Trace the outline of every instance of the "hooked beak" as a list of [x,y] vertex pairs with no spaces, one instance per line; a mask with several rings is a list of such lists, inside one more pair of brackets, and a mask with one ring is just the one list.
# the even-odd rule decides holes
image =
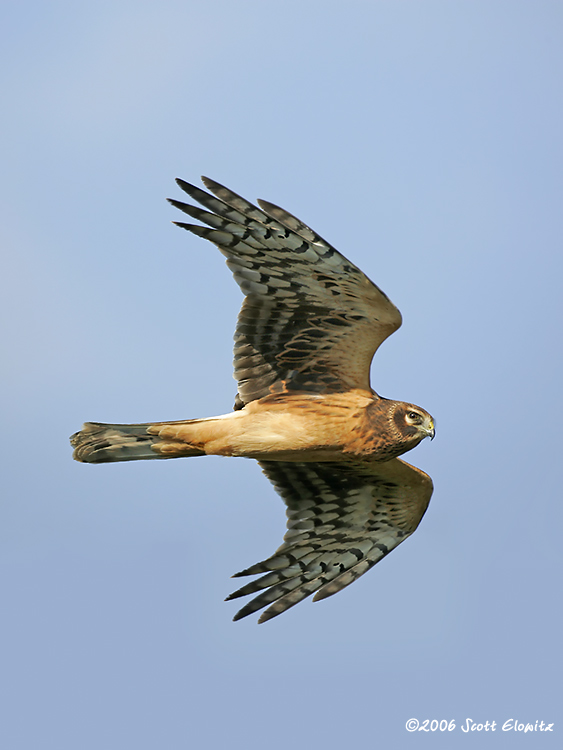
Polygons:
[[433,440],[435,436],[435,427],[433,421],[431,421],[427,429],[426,430],[426,436],[430,437],[430,440]]

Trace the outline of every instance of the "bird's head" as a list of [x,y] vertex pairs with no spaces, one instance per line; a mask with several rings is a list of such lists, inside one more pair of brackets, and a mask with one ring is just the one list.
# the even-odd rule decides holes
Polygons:
[[422,408],[412,404],[400,402],[396,402],[392,411],[392,419],[394,426],[402,439],[413,447],[426,437],[434,438],[435,434],[435,423],[433,417]]
[[373,400],[367,409],[368,423],[372,431],[369,449],[375,459],[385,461],[398,456],[414,448],[426,437],[433,439],[435,432],[435,423],[431,415],[422,408],[410,403],[395,401],[381,397]]

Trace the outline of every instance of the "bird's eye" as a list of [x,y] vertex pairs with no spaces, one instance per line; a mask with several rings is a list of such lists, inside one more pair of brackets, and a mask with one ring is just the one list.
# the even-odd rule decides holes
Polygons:
[[409,411],[408,413],[407,411],[407,417],[411,420],[417,423],[421,423],[422,419],[422,417],[417,413],[413,411]]

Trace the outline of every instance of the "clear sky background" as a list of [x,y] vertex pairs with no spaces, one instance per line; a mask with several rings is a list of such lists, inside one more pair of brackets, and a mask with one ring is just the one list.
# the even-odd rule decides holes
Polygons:
[[[7,750],[92,750],[218,748],[543,748],[560,746],[563,716],[561,709],[561,314],[563,5],[555,0],[239,1],[73,1],[6,3],[1,12],[1,223],[3,328],[0,673],[0,745]],[[73,463],[68,438],[85,420],[128,422],[189,418],[229,412],[236,390],[231,374],[232,336],[241,296],[216,248],[169,223],[181,217],[163,199],[182,196],[173,178],[196,182],[204,173],[251,199],[262,196],[298,215],[362,268],[403,311],[404,325],[379,351],[372,369],[372,385],[384,396],[416,402],[437,417],[437,436],[408,455],[436,482],[434,498],[417,533],[354,585],[327,601],[304,603],[261,627],[254,616],[232,624],[238,602],[222,602],[235,586],[229,575],[267,556],[281,543],[285,507],[253,461],[214,458],[91,466]],[[535,737],[500,730],[505,720],[555,722],[555,732]],[[456,721],[454,732],[406,732],[410,718]],[[460,728],[467,718],[498,723],[496,732],[464,734]]]

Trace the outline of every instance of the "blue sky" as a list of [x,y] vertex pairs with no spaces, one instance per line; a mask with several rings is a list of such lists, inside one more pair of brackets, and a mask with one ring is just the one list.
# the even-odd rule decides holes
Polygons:
[[[361,2],[101,2],[91,5],[57,1],[8,4],[2,11],[1,212],[3,329],[1,453],[4,465],[0,523],[2,746],[11,750],[245,748],[438,747],[556,747],[556,733],[543,733],[539,739],[500,729],[505,720],[554,722],[561,733],[561,475],[560,468],[562,119],[563,8],[559,2],[413,0]],[[204,173],[251,199],[263,197],[295,213],[348,256],[390,296],[403,314],[404,326],[381,347],[371,371],[377,392],[425,406],[437,419],[437,435],[408,456],[435,479],[435,495],[417,533],[353,586],[319,604],[308,601],[259,628],[255,616],[232,624],[237,602],[222,602],[234,587],[229,575],[269,555],[280,543],[284,528],[284,506],[253,461],[214,458],[93,466],[72,463],[68,438],[85,420],[131,422],[210,416],[230,410],[236,388],[231,376],[232,336],[241,296],[215,247],[176,229],[166,197],[182,198],[173,178],[195,182]],[[406,732],[410,718],[456,721],[453,732]],[[496,732],[465,734],[460,728],[467,718],[498,723]]]

